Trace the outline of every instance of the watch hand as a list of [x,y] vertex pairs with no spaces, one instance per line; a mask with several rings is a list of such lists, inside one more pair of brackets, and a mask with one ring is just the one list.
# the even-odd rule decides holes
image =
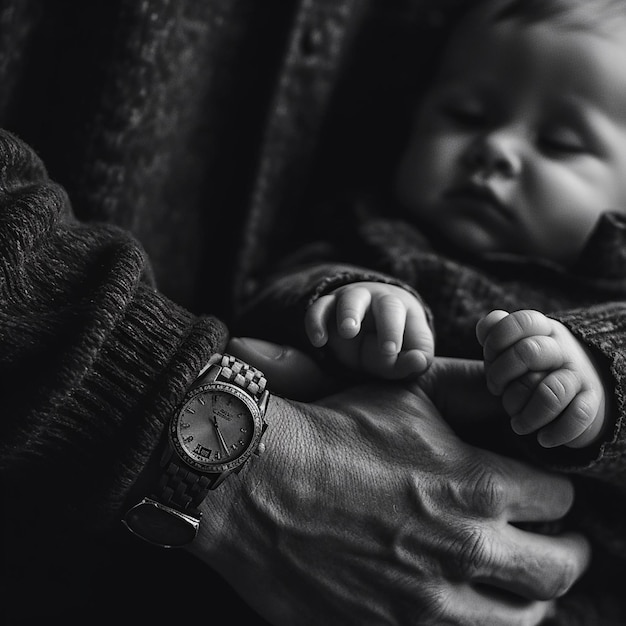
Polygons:
[[225,452],[229,452],[227,445],[220,430],[217,420],[217,416],[215,413],[213,416],[213,424],[215,428],[219,440]]

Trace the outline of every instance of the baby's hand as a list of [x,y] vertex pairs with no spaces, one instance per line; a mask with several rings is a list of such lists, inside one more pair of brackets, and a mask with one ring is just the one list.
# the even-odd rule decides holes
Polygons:
[[397,286],[374,282],[361,282],[343,286],[315,301],[306,312],[305,329],[311,343],[318,348],[328,344],[336,358],[350,368],[390,379],[402,378],[412,374],[421,374],[431,365],[434,351],[434,339],[422,304],[409,292]]
[[523,435],[538,431],[537,438],[543,447],[565,446],[579,448],[590,444],[598,438],[604,424],[606,399],[602,380],[587,350],[564,325],[534,310],[522,310],[510,314],[496,309],[480,320],[476,328],[477,339],[483,347],[487,385],[491,392],[502,397],[503,406],[511,418],[512,429],[518,434]]

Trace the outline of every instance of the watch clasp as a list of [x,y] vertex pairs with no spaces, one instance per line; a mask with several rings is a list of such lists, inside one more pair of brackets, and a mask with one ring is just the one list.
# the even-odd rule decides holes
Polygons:
[[131,532],[144,540],[157,546],[166,548],[181,547],[192,542],[198,533],[201,516],[199,511],[184,512],[167,506],[146,496],[142,501],[129,509],[122,521]]

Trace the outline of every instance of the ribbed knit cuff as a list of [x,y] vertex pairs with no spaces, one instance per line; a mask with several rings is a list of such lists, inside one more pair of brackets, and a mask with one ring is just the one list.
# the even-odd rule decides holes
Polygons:
[[[73,512],[90,526],[105,527],[118,521],[129,491],[156,448],[163,433],[165,425],[196,375],[213,353],[224,348],[227,338],[226,330],[221,322],[212,317],[195,317],[143,283],[138,288],[134,299],[98,354],[98,359],[89,370],[80,389],[69,398],[64,411],[75,439],[82,431],[88,439],[74,446],[77,456],[72,461],[73,488],[81,490],[81,496],[75,499],[84,508]],[[66,492],[72,504],[72,490]],[[88,422],[83,431],[80,424]],[[91,495],[85,500],[85,492]]]
[[626,438],[623,427],[623,419],[626,408],[626,355],[624,351],[624,340],[626,336],[626,308],[623,304],[613,303],[571,311],[550,316],[560,321],[587,346],[595,352],[600,360],[604,360],[613,379],[614,395],[611,401],[614,408],[615,422],[612,429],[607,430],[603,440],[596,445],[579,450],[568,450],[559,461],[559,469],[581,473],[589,476],[600,475],[606,477],[615,473],[623,473],[626,468],[624,453]]

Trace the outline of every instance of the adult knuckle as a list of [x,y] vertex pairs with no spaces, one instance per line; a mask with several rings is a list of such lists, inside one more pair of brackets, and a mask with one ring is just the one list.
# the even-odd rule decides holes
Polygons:
[[488,517],[492,517],[501,513],[503,509],[506,495],[506,490],[503,478],[498,470],[485,463],[478,466],[472,471],[467,472],[465,484],[466,504],[473,513],[480,516]]
[[489,543],[486,539],[484,532],[476,526],[466,526],[459,531],[455,541],[452,545],[453,555],[453,562],[456,568],[456,574],[465,580],[471,580],[487,567],[490,560],[490,554]]
[[428,626],[436,626],[452,624],[449,618],[451,598],[449,593],[443,587],[431,585],[427,592],[422,599],[420,608],[416,611],[416,623]]
[[546,580],[543,597],[539,599],[548,600],[560,597],[566,594],[575,583],[579,575],[578,565],[575,559],[572,555],[563,555],[558,568],[555,568],[558,575],[551,580]]

